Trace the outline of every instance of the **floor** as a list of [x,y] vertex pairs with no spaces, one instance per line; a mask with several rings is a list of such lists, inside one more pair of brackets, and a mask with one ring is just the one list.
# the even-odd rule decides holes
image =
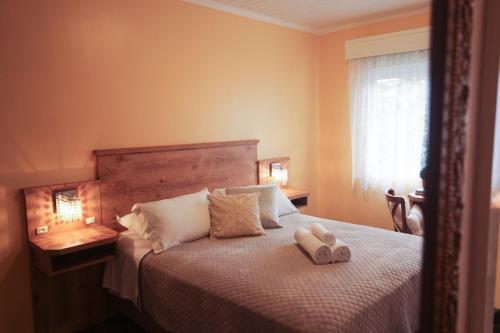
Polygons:
[[500,333],[500,311],[499,309],[495,309],[494,320],[494,326],[493,333]]
[[118,315],[105,321],[93,327],[82,330],[77,333],[140,333],[148,333],[145,331],[125,316],[121,315]]
[[[148,333],[145,331],[125,316],[121,315],[117,315],[117,316],[107,320],[93,327],[82,330],[77,333],[143,333]],[[496,308],[494,319],[494,328],[493,333],[500,333],[500,310]]]

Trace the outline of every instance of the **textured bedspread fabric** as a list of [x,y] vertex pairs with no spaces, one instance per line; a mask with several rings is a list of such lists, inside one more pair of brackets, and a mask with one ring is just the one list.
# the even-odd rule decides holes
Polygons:
[[[141,291],[143,310],[150,314],[162,327],[173,332],[415,332],[418,328],[420,284],[422,257],[422,238],[384,230],[317,218],[305,215],[292,214],[279,219],[284,228],[268,230],[262,236],[217,240],[204,239],[180,245],[158,255],[149,254],[142,260],[141,275]],[[310,259],[296,244],[293,237],[294,230],[300,226],[307,226],[314,222],[320,222],[328,229],[335,232],[338,238],[350,246],[352,253],[351,262],[315,266]]]

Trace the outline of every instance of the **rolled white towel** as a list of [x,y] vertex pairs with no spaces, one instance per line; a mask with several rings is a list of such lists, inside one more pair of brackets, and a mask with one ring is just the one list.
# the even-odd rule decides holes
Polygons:
[[344,262],[349,261],[351,257],[351,253],[350,249],[345,243],[340,240],[336,240],[336,244],[335,245],[331,247],[331,251],[332,255],[331,256],[332,260],[331,261],[332,263],[337,262]]
[[336,241],[336,237],[334,233],[330,231],[329,231],[320,224],[318,223],[312,223],[310,227],[311,233],[315,236],[320,240],[330,246],[331,246],[335,245]]
[[294,237],[297,242],[310,256],[315,264],[327,264],[331,262],[331,248],[313,235],[309,231],[304,228],[299,228],[294,232]]

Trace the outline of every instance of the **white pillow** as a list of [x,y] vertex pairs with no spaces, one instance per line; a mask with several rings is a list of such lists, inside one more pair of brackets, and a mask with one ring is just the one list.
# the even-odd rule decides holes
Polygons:
[[[288,198],[284,192],[275,184],[266,184],[262,185],[258,185],[248,186],[244,188],[252,188],[271,187],[275,187],[279,190],[274,191],[275,197],[275,204],[277,207],[278,212],[278,216],[286,215],[299,212],[298,210]],[[226,189],[216,189],[212,191],[212,194],[219,195],[226,195]]]
[[147,224],[144,218],[144,214],[137,214],[133,212],[121,217],[117,216],[119,215],[116,216],[117,222],[121,225],[145,238],[144,236],[147,231],[146,232],[147,226]]
[[279,228],[283,227],[279,223],[279,218],[278,211],[276,203],[276,192],[279,191],[277,187],[271,186],[262,187],[260,186],[252,186],[250,187],[242,187],[236,188],[226,189],[226,194],[230,196],[234,195],[255,193],[259,193],[258,199],[259,213],[259,217],[263,228]]
[[[288,198],[284,192],[278,187],[278,191],[275,191],[276,195],[276,203],[278,210],[278,215],[281,216],[299,212],[298,211],[298,210]],[[272,185],[275,186],[277,185]]]
[[134,218],[126,216],[120,219],[124,225],[130,222],[131,229],[138,233],[144,238],[151,241],[153,250],[156,254],[161,252],[176,245],[205,237],[209,235],[210,227],[210,216],[207,196],[209,191],[205,189],[202,191],[169,199],[146,203],[135,204],[132,208],[133,214],[137,216]]

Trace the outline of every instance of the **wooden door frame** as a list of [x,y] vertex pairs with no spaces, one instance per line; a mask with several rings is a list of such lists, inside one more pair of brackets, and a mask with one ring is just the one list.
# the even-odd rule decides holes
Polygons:
[[475,9],[473,38],[471,72],[471,89],[467,130],[468,131],[466,167],[463,226],[462,253],[460,263],[460,290],[458,332],[492,332],[497,245],[498,228],[496,219],[490,218],[492,160],[494,143],[497,90],[500,54],[500,37],[498,29],[498,17],[500,17],[500,0],[475,0]]
[[491,283],[486,279],[491,270],[491,262],[487,255],[496,245],[488,234],[497,229],[489,219],[491,171],[497,77],[492,81],[491,74],[498,75],[498,45],[490,40],[497,37],[494,28],[499,0],[434,0],[432,8],[431,69],[431,105],[430,138],[426,210],[425,208],[426,228],[424,252],[422,299],[422,332],[491,332],[492,319],[491,296]]

